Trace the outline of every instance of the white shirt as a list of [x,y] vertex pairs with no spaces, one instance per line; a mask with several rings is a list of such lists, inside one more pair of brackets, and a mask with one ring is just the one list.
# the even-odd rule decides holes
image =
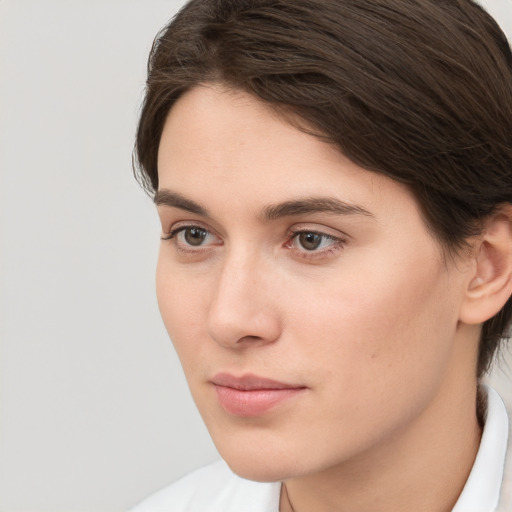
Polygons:
[[487,413],[479,449],[471,472],[464,488],[452,512],[494,512],[498,505],[504,472],[505,458],[507,452],[508,432],[509,427],[507,412],[501,398],[495,390],[485,386],[481,387],[487,391]]
[[[130,512],[279,512],[279,504],[281,483],[264,483],[245,480],[232,473],[225,461],[219,461],[195,471],[146,499]],[[506,409],[499,395],[491,388],[483,386],[483,390],[487,392],[487,412],[480,445],[474,465],[464,488],[452,512],[495,512],[500,498],[500,490],[503,479],[508,436],[508,419]]]

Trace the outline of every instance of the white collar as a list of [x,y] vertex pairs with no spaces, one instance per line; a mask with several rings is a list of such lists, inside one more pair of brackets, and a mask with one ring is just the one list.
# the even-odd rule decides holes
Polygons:
[[501,484],[503,479],[505,457],[507,449],[508,433],[508,418],[505,406],[499,395],[494,389],[483,385],[480,390],[487,395],[487,409],[485,417],[485,423],[477,456],[469,477],[463,490],[452,512],[494,512],[499,502]]

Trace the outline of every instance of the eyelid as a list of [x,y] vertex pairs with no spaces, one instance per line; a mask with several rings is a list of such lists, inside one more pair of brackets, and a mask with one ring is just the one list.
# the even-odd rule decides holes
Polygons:
[[[172,225],[170,229],[164,233],[164,234],[161,238],[162,241],[173,241],[177,249],[184,252],[197,253],[208,250],[211,246],[220,245],[222,244],[222,240],[219,235],[217,235],[215,231],[200,222],[194,221],[181,221]],[[196,246],[184,244],[178,240],[178,235],[188,229],[194,229],[194,228],[205,231],[207,234],[215,239],[220,240],[219,244],[215,243],[206,245],[200,245]]]
[[209,227],[205,225],[199,221],[192,220],[188,221],[181,221],[171,224],[170,228],[164,231],[164,235],[160,238],[163,240],[167,240],[171,239],[178,233],[183,230],[187,228],[197,228],[202,229],[216,236],[215,232]]
[[342,240],[347,240],[351,237],[338,229],[330,228],[330,227],[313,223],[302,223],[300,224],[296,224],[289,228],[287,236],[291,237],[299,233],[309,232],[314,233],[335,239]]
[[[284,246],[295,253],[299,257],[307,260],[324,259],[344,249],[349,237],[343,233],[336,230],[336,234],[333,233],[334,230],[326,227],[313,226],[310,224],[305,224],[303,225],[296,225],[289,229],[286,241]],[[327,247],[316,250],[299,249],[293,246],[294,242],[301,233],[313,233],[323,237],[332,241]]]

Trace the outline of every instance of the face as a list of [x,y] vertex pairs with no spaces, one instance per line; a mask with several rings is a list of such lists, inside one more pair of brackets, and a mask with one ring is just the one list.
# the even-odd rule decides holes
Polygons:
[[365,170],[345,158],[336,148],[294,128],[250,95],[225,91],[218,86],[200,86],[188,92],[173,107],[166,122],[159,150],[159,189],[156,199],[163,232],[157,272],[157,295],[162,316],[181,361],[196,404],[219,451],[234,471],[249,479],[270,481],[305,475],[348,463],[407,431],[426,413],[458,369],[454,349],[460,304],[466,282],[463,265],[444,260],[440,247],[426,229],[414,197],[405,187],[385,177]]

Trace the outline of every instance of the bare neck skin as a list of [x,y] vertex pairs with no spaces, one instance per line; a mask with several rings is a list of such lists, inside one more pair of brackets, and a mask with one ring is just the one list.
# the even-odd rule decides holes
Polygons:
[[462,491],[475,460],[481,437],[481,431],[477,414],[477,382],[474,373],[466,370],[471,367],[472,351],[468,350],[468,336],[474,338],[476,334],[474,328],[464,326],[458,330],[462,342],[455,345],[460,348],[454,356],[466,359],[464,367],[458,364],[454,371],[448,374],[443,387],[428,409],[406,430],[396,433],[379,446],[373,447],[355,459],[316,474],[290,479],[285,482],[280,502],[280,512],[301,512],[314,510],[318,512],[411,512],[450,512],[455,505]]

